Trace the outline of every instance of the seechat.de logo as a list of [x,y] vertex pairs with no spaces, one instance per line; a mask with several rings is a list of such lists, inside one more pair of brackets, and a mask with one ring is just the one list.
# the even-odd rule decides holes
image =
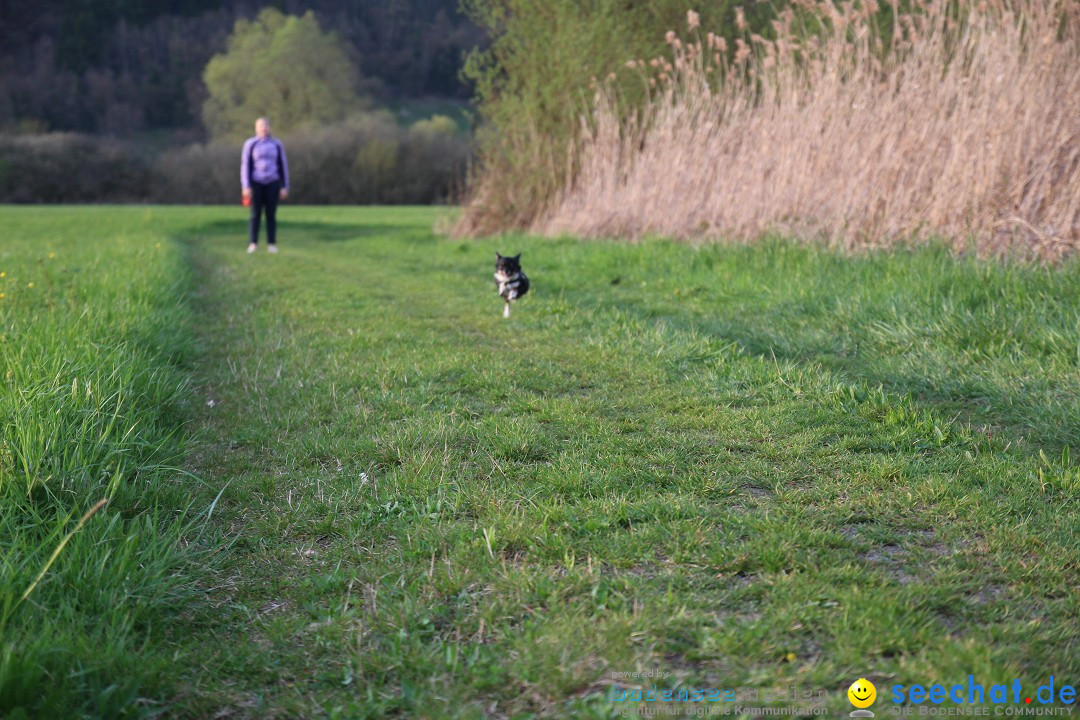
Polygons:
[[864,678],[858,678],[849,688],[847,693],[849,701],[857,709],[850,714],[851,717],[874,717],[874,713],[866,709],[874,703],[877,695],[875,686],[871,682]]

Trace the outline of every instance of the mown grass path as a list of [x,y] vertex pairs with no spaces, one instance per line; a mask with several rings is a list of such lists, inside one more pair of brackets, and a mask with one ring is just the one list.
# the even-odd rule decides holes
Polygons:
[[[786,245],[697,249],[662,243],[629,246],[518,238],[464,244],[434,237],[427,210],[284,208],[280,255],[245,256],[242,222],[219,209],[176,231],[197,271],[199,437],[189,467],[215,490],[227,486],[212,518],[236,542],[208,590],[212,609],[197,614],[177,653],[178,714],[259,717],[424,717],[611,716],[610,687],[624,673],[659,670],[661,686],[825,689],[833,713],[850,711],[842,690],[860,675],[876,681],[883,700],[892,684],[959,682],[972,673],[983,683],[1079,678],[1077,495],[1080,469],[1062,453],[1080,446],[1080,274],[1075,264],[1053,271],[962,263],[934,250],[852,259]],[[490,279],[494,251],[521,252],[535,289],[504,322]]]
[[[893,685],[1022,682],[1026,695],[1054,676],[1056,688],[1080,681],[1080,511],[1080,263],[1050,269],[959,261],[933,249],[851,258],[776,242],[745,248],[610,244],[517,237],[465,243],[435,237],[430,209],[282,208],[282,254],[247,256],[241,208],[0,208],[0,697],[0,716],[113,718],[612,717],[615,685],[753,690],[760,698],[728,706],[788,705],[763,693],[796,685],[838,714],[851,711],[842,691],[858,676],[878,683],[877,713],[888,713]],[[504,322],[491,277],[494,251],[522,252],[534,289]],[[84,512],[107,496],[109,502],[66,542]]]

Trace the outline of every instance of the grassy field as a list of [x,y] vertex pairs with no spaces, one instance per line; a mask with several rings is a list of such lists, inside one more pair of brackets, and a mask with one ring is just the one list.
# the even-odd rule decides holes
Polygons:
[[[191,313],[183,301],[190,273],[182,249],[143,219],[143,212],[0,208],[0,504],[0,715],[4,717],[116,717],[146,707],[143,698],[168,694],[164,673],[167,635],[184,621],[179,611],[202,593],[195,581],[212,561],[219,543],[192,504],[197,495],[180,469],[185,460],[181,433],[190,378],[181,368],[193,343]],[[81,517],[105,498],[109,502],[79,530]]]
[[[0,456],[1,597],[0,715],[48,715],[49,708],[77,708],[83,716],[241,717],[612,717],[612,685],[825,689],[830,713],[848,713],[845,687],[862,675],[878,684],[880,713],[892,684],[1011,683],[1080,682],[1080,467],[1068,454],[1080,448],[1080,264],[1048,269],[957,261],[939,248],[851,258],[772,240],[756,247],[693,247],[656,241],[633,245],[515,237],[468,243],[436,238],[429,209],[282,208],[279,255],[247,255],[240,208],[138,208],[0,208],[3,333]],[[503,321],[491,274],[495,250],[522,254],[534,291]],[[14,603],[82,513],[109,492],[115,497],[66,546],[27,603]],[[22,438],[58,404],[73,409],[51,444]],[[89,457],[60,465],[73,434]],[[112,409],[114,392],[124,420],[101,432]],[[148,548],[145,561],[129,560],[128,544]],[[43,448],[30,466],[19,461],[26,447]],[[81,392],[87,372],[103,389]]]

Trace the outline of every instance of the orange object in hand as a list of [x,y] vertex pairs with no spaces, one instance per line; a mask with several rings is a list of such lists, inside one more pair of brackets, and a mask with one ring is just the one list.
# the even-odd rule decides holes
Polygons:
[[242,194],[242,205],[245,207],[249,207],[251,203],[251,197],[248,195],[244,194],[243,196]]

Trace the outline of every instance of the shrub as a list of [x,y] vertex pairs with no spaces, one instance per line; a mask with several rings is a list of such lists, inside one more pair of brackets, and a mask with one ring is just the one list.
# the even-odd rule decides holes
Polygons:
[[[482,234],[529,226],[576,171],[576,146],[582,118],[591,114],[592,80],[604,77],[630,59],[652,57],[663,49],[663,32],[681,19],[691,7],[689,0],[655,0],[639,3],[609,0],[464,0],[463,7],[473,20],[493,37],[490,48],[476,51],[468,58],[463,74],[475,84],[479,111],[485,124],[478,136],[479,173],[471,179],[468,202],[456,231],[463,234]],[[716,0],[703,13],[703,20],[712,27],[733,27],[738,0]],[[617,78],[624,111],[640,106],[646,96],[636,78]],[[772,3],[752,3],[745,16],[753,29],[765,33],[775,12]]]
[[[420,121],[407,129],[401,128],[388,112],[358,114],[338,125],[312,128],[291,133],[282,139],[286,145],[294,194],[289,197],[297,202],[319,204],[425,204],[447,201],[463,177],[469,154],[470,138],[459,132],[451,120],[438,116],[426,121]],[[238,174],[239,152],[235,147],[233,163]],[[234,178],[232,187],[237,188],[238,179]]]
[[196,143],[180,148],[163,152],[154,163],[155,182],[149,197],[153,201],[163,203],[219,203],[238,202],[240,197],[240,147],[235,143],[214,142],[204,144]]
[[[58,202],[88,202],[231,203],[240,201],[240,143],[215,141],[167,150],[152,159],[118,143],[90,136],[67,134],[0,138],[0,202],[29,203]],[[311,204],[425,204],[448,201],[462,183],[471,150],[471,136],[458,130],[453,121],[440,115],[405,128],[400,127],[388,112],[358,114],[338,125],[305,128],[284,134],[294,192],[290,201]]]
[[134,201],[145,197],[150,180],[150,169],[147,162],[115,141],[68,133],[0,137],[0,201],[18,203],[75,202],[91,202],[105,200],[116,202]]

